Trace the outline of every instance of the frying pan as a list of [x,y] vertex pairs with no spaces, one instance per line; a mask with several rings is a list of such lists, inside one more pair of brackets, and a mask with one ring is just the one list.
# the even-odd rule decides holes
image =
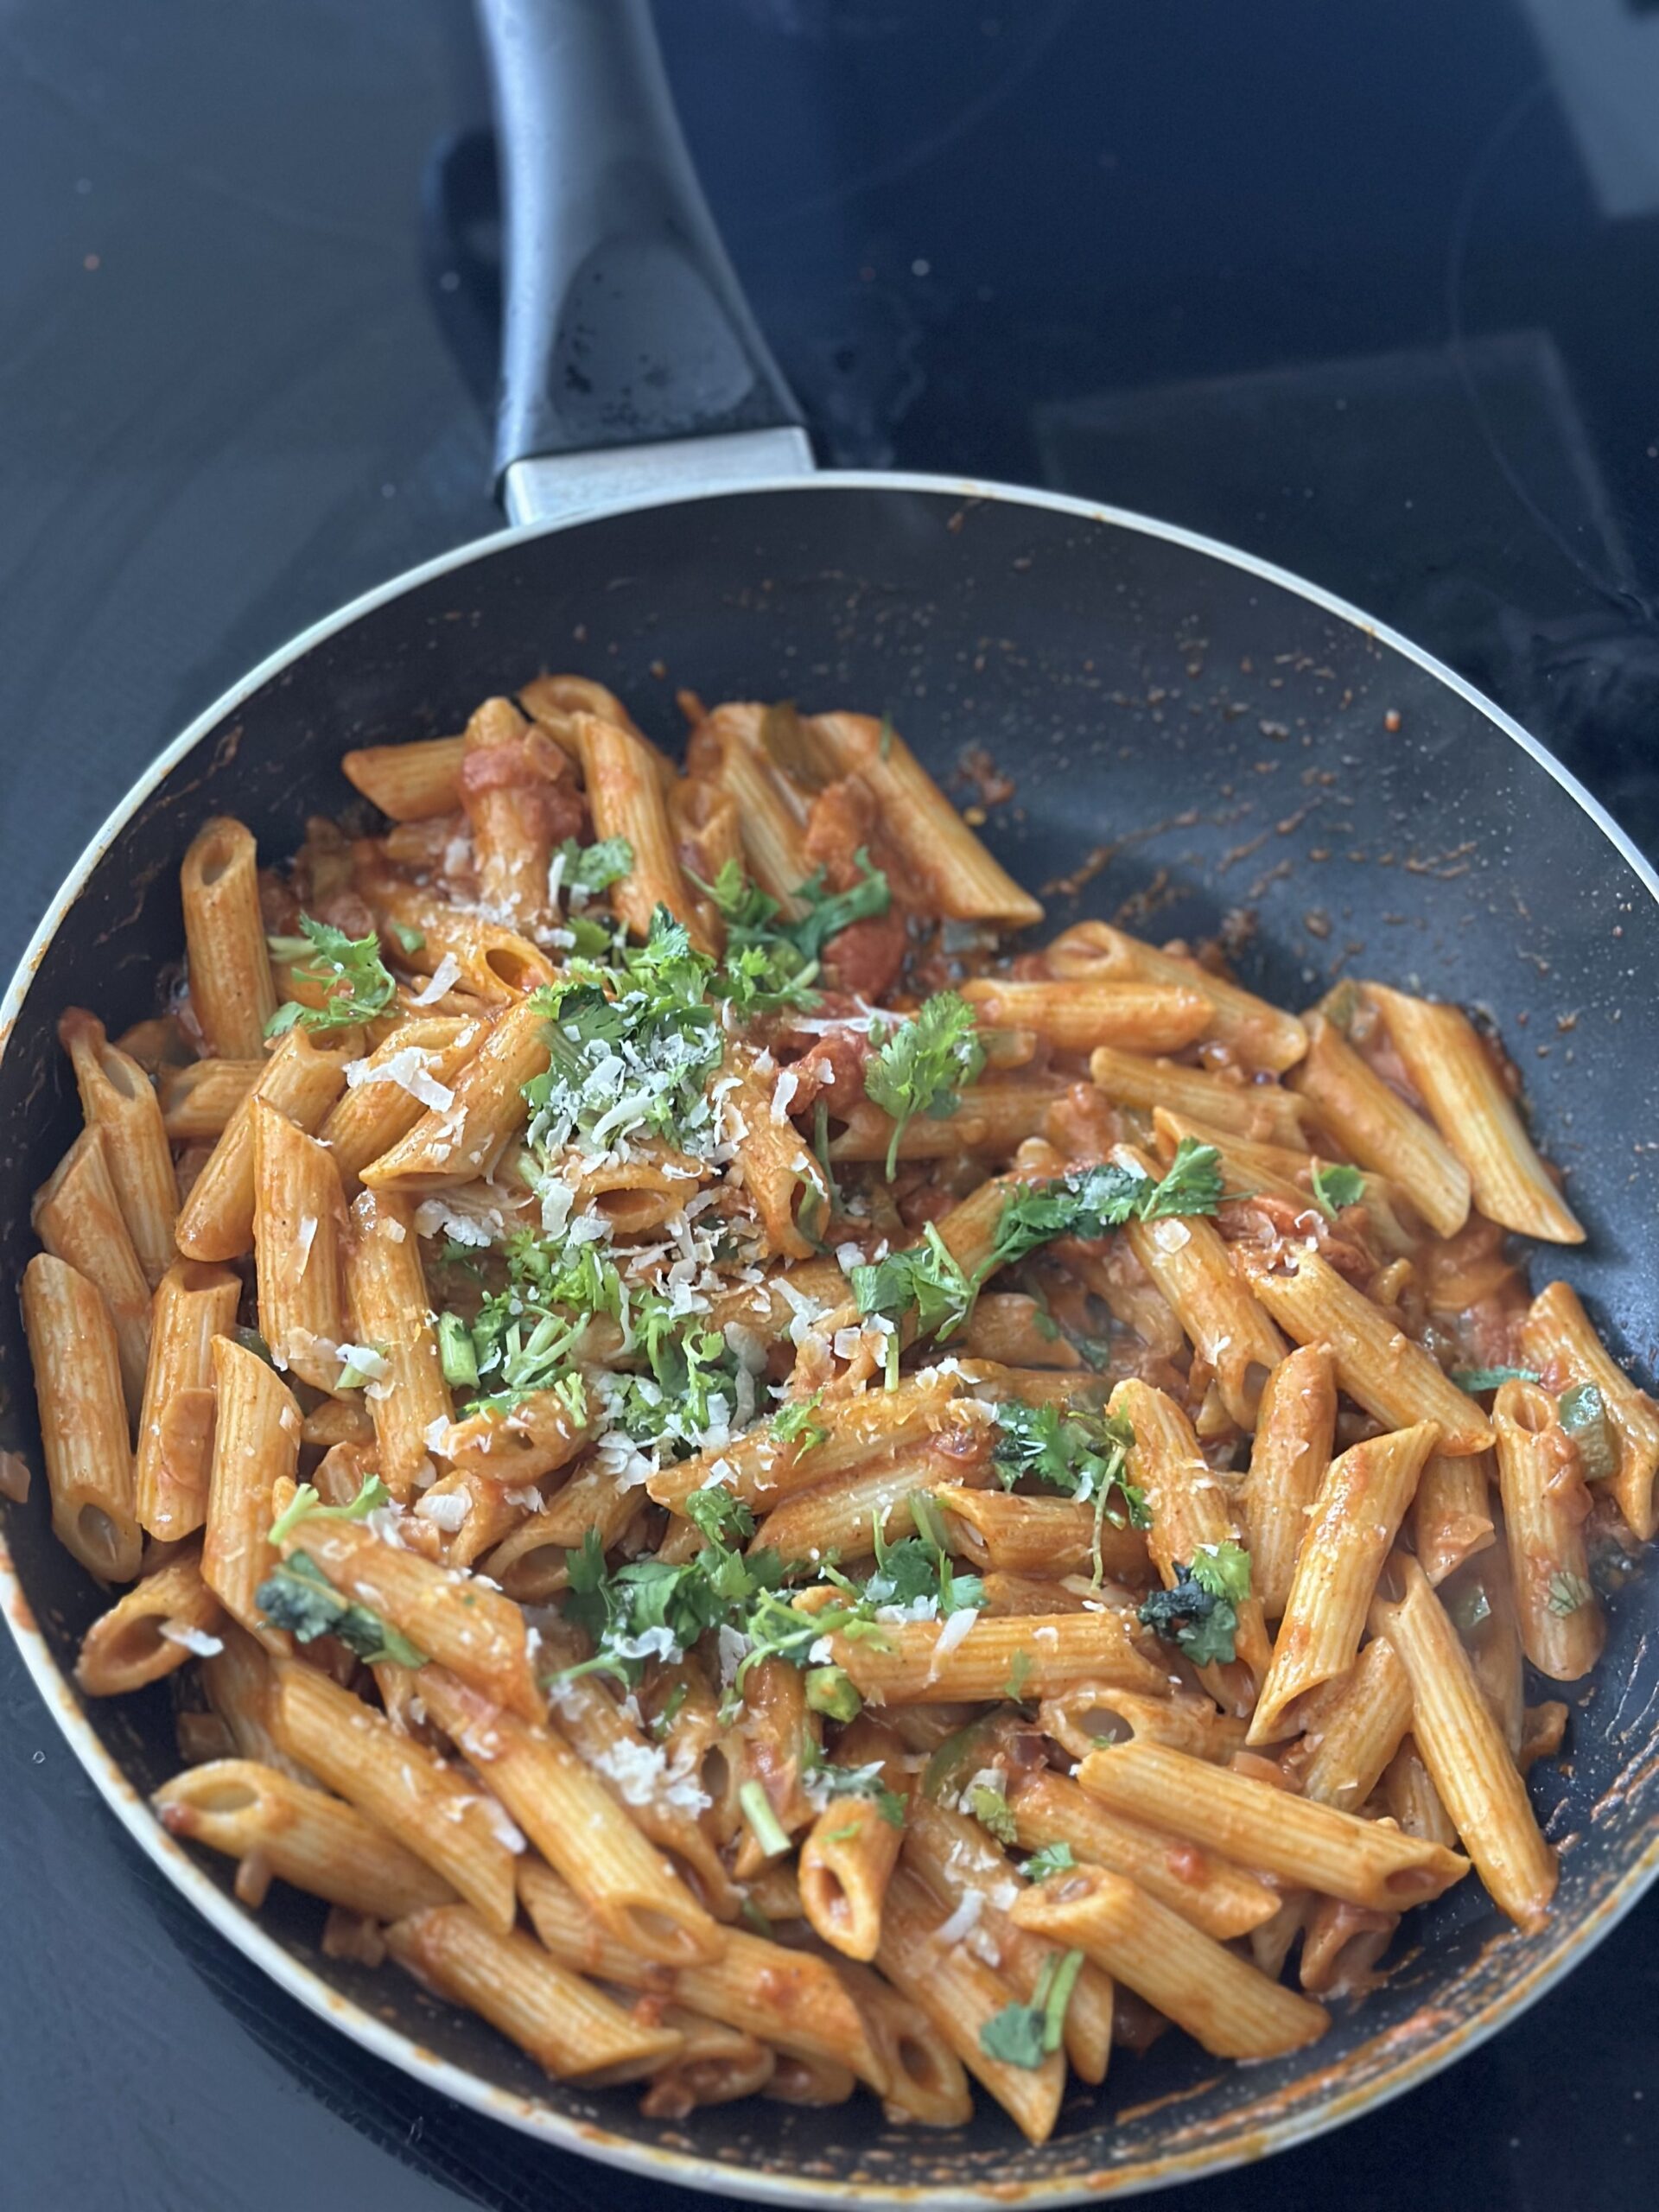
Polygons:
[[[1343,971],[1376,974],[1487,1009],[1519,1052],[1536,1127],[1565,1166],[1591,1242],[1560,1260],[1625,1359],[1652,1381],[1657,1300],[1643,1232],[1659,1210],[1659,1158],[1643,1117],[1659,1091],[1659,1040],[1642,995],[1659,964],[1659,880],[1607,817],[1529,735],[1446,668],[1318,588],[1226,547],[1138,516],[1037,491],[907,474],[815,475],[791,397],[746,309],[689,169],[641,0],[484,0],[508,195],[511,280],[498,460],[512,528],[395,580],[296,639],[183,733],[122,802],[56,898],[5,1001],[0,1080],[0,1238],[13,1281],[31,1251],[28,1200],[75,1134],[77,1109],[53,1025],[66,1003],[96,1005],[115,1029],[150,1012],[182,942],[176,867],[193,830],[211,811],[245,817],[270,855],[294,848],[308,812],[351,810],[336,761],[348,747],[453,730],[479,698],[546,668],[582,668],[620,690],[653,735],[673,741],[672,689],[888,711],[945,785],[991,800],[986,837],[1020,879],[1050,892],[1051,925],[1098,913],[1160,936],[1222,934],[1253,987],[1301,1005]],[[1639,1576],[1612,1595],[1605,1659],[1573,1707],[1569,1761],[1534,1778],[1564,1876],[1548,1930],[1529,1940],[1508,1933],[1471,1880],[1414,1917],[1397,1970],[1308,2053],[1253,2068],[1217,2066],[1175,2036],[1068,2101],[1053,2141],[1029,2149],[988,2101],[961,2134],[901,2133],[868,2105],[823,2113],[740,2105],[667,2126],[641,2120],[629,2095],[556,2087],[480,2023],[430,2004],[408,1983],[320,1957],[316,1909],[276,1894],[256,1922],[231,1903],[227,1862],[196,1858],[163,1835],[143,1802],[175,1764],[167,1688],[83,1707],[67,1678],[78,1637],[104,1600],[52,1539],[40,1481],[26,1508],[5,1508],[0,1563],[8,1624],[70,1745],[137,1843],[224,1935],[321,2018],[435,2088],[548,2141],[664,2179],[767,2200],[1055,2204],[1149,2187],[1262,2154],[1334,2126],[1447,2064],[1545,1990],[1630,1908],[1659,1866],[1659,1650],[1652,1586]],[[1,1442],[40,1463],[19,1316],[0,1300]]]

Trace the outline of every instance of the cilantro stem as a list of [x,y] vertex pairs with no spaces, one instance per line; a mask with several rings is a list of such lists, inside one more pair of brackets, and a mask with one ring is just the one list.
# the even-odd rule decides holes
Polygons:
[[791,1839],[779,1820],[760,1780],[751,1780],[742,1784],[739,1791],[739,1803],[746,1821],[763,1853],[770,1859],[785,1853],[791,1848]]

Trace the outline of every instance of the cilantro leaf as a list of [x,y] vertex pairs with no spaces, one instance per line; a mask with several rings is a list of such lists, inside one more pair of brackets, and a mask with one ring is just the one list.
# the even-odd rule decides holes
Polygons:
[[1506,1366],[1452,1370],[1450,1378],[1456,1387],[1466,1392],[1478,1394],[1496,1390],[1507,1382],[1518,1381],[1536,1384],[1541,1378],[1531,1370]]
[[796,887],[795,900],[808,909],[799,921],[784,921],[781,903],[748,879],[735,859],[726,861],[712,884],[700,884],[719,910],[727,928],[727,958],[709,986],[715,995],[730,1000],[741,1014],[816,1003],[817,994],[812,990],[826,942],[854,921],[887,912],[891,893],[885,873],[871,866],[868,850],[861,847],[855,857],[860,879],[846,891],[832,893],[824,890],[823,868]]
[[980,2030],[980,2048],[988,2057],[1028,2070],[1035,2070],[1062,2046],[1065,2014],[1085,1956],[1081,1949],[1073,1948],[1062,1955],[1051,1954],[1039,1973],[1030,2004],[1011,2003],[991,2018]]
[[812,1757],[812,1746],[802,1771],[812,1794],[822,1794],[832,1801],[854,1797],[874,1802],[881,1818],[890,1826],[899,1829],[905,1826],[906,1799],[883,1783],[880,1762],[853,1767],[839,1765],[824,1759],[821,1753]]
[[890,886],[885,872],[873,865],[867,848],[860,847],[855,855],[855,865],[860,872],[858,881],[844,891],[831,893],[824,889],[823,869],[796,887],[795,897],[808,906],[808,914],[791,929],[791,935],[806,958],[817,963],[829,940],[855,922],[887,914],[891,903]]
[[1074,1868],[1077,1863],[1070,1843],[1060,1841],[1043,1847],[1026,1859],[1021,1871],[1028,1881],[1039,1883],[1058,1872]]
[[848,1277],[861,1316],[880,1316],[895,1324],[887,1343],[887,1386],[895,1387],[901,1343],[899,1329],[905,1317],[914,1312],[917,1333],[945,1341],[966,1321],[976,1298],[976,1288],[945,1245],[935,1223],[925,1224],[924,1244],[889,1254],[879,1262],[854,1266]]
[[643,945],[619,945],[612,964],[572,957],[558,981],[534,993],[531,1002],[543,1015],[550,1066],[523,1086],[531,1111],[529,1140],[532,1154],[543,1165],[573,1145],[589,1156],[601,1156],[636,1133],[655,1135],[684,1147],[712,1131],[714,1116],[705,1091],[724,1056],[720,1026],[706,992],[716,963],[692,948],[685,926],[658,906]]
[[970,1786],[966,1795],[966,1809],[1001,1844],[1010,1847],[1017,1842],[1017,1829],[1014,1816],[1007,1803],[1005,1789],[995,1788],[983,1783],[976,1783]]
[[1152,1592],[1139,1608],[1138,1619],[1165,1640],[1176,1643],[1196,1666],[1231,1662],[1236,1656],[1236,1607],[1250,1596],[1249,1554],[1231,1541],[1215,1546],[1198,1546],[1192,1564],[1174,1562],[1175,1584],[1169,1589]]
[[1361,1201],[1364,1192],[1364,1178],[1359,1170],[1351,1166],[1320,1162],[1315,1163],[1311,1178],[1313,1195],[1326,1217],[1333,1222],[1341,1210]]
[[848,1722],[856,1718],[862,1707],[862,1700],[852,1680],[839,1665],[827,1664],[807,1669],[804,1676],[804,1698],[809,1709],[838,1721]]
[[687,1516],[709,1540],[728,1545],[747,1540],[754,1534],[755,1520],[752,1509],[739,1494],[715,1483],[693,1491],[684,1503]]
[[591,898],[631,873],[634,864],[634,851],[629,840],[620,836],[603,839],[582,848],[575,838],[567,838],[558,850],[563,863],[560,881],[564,891]]
[[[297,1025],[315,1032],[340,1028],[372,1020],[386,1010],[395,999],[397,984],[380,957],[378,938],[373,931],[357,940],[336,927],[302,913],[297,925],[312,957],[293,961],[292,972],[298,979],[323,988],[327,997],[321,1008],[289,1001],[278,1008],[265,1026],[267,1037],[279,1037]],[[299,941],[282,940],[285,950]]]
[[1560,1618],[1569,1617],[1593,1600],[1593,1589],[1584,1578],[1567,1571],[1552,1575],[1548,1589],[1547,1609],[1550,1614]]
[[1563,1431],[1578,1445],[1584,1478],[1592,1482],[1611,1479],[1618,1474],[1619,1463],[1618,1448],[1602,1392],[1596,1384],[1586,1382],[1570,1387],[1559,1399],[1559,1416]]
[[861,1597],[872,1605],[912,1606],[920,1600],[934,1600],[940,1618],[963,1610],[980,1610],[986,1601],[980,1577],[957,1573],[947,1547],[937,1506],[929,1493],[917,1492],[907,1501],[917,1534],[890,1543],[886,1537],[887,1509],[872,1526],[872,1542],[877,1569],[864,1583]]
[[945,990],[929,998],[912,1018],[892,1031],[880,1022],[873,1023],[870,1034],[880,1047],[867,1064],[863,1083],[868,1097],[893,1117],[894,1126],[885,1164],[887,1181],[896,1173],[899,1147],[907,1123],[915,1116],[949,1117],[959,1110],[962,1090],[976,1080],[985,1064],[985,1047],[976,1030],[974,1011],[957,993]]
[[[1109,1519],[1114,1526],[1148,1527],[1152,1519],[1142,1488],[1126,1478],[1128,1455],[1135,1440],[1126,1417],[1100,1414],[1084,1407],[1034,1406],[1010,1399],[996,1408],[997,1436],[992,1459],[1003,1488],[1011,1490],[1023,1476],[1037,1479],[1080,1502],[1094,1502],[1094,1579],[1097,1586],[1104,1574],[1100,1538],[1103,1521]],[[1113,1503],[1114,1492],[1122,1503]]]
[[426,1663],[426,1655],[367,1606],[349,1599],[336,1590],[322,1569],[302,1552],[282,1562],[256,1589],[255,1602],[268,1624],[289,1630],[299,1643],[308,1643],[323,1635],[333,1635],[366,1663],[389,1662],[416,1669]]
[[782,1408],[772,1421],[772,1433],[779,1441],[798,1446],[798,1459],[829,1439],[830,1430],[813,1417],[823,1400],[821,1389],[804,1399],[794,1401]]
[[391,1503],[391,1493],[378,1474],[365,1476],[354,1499],[344,1505],[324,1505],[316,1489],[308,1482],[298,1485],[289,1504],[270,1528],[268,1541],[278,1547],[299,1523],[310,1518],[354,1522],[365,1517],[369,1513]]
[[1013,1702],[1022,1702],[1025,1698],[1032,1671],[1032,1662],[1028,1653],[1021,1647],[1016,1650],[1010,1663],[1009,1673],[1001,1688],[1001,1695]]
[[1005,1198],[989,1268],[1007,1266],[1060,1236],[1096,1240],[1134,1219],[1147,1221],[1181,1215],[1214,1214],[1221,1201],[1224,1182],[1217,1150],[1184,1137],[1165,1176],[1159,1181],[1114,1163],[1071,1172],[1063,1177],[1014,1186]]
[[1192,1564],[1192,1573],[1200,1585],[1217,1599],[1239,1605],[1248,1601],[1251,1594],[1251,1565],[1249,1552],[1230,1539],[1214,1545],[1200,1544],[1195,1550]]

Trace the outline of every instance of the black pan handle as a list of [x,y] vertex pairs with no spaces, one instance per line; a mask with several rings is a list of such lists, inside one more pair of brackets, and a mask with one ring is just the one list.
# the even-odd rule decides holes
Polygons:
[[751,315],[713,223],[678,125],[646,0],[477,0],[493,83],[505,220],[506,283],[501,388],[495,454],[499,479],[514,464],[545,457],[799,424],[802,415]]

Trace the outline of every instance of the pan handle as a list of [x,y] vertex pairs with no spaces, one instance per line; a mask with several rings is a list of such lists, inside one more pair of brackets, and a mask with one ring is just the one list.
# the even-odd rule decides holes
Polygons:
[[709,212],[676,117],[646,0],[477,0],[493,87],[505,208],[505,308],[495,461],[499,485],[512,520],[576,511],[642,491],[810,469],[811,459],[798,406],[751,314]]

